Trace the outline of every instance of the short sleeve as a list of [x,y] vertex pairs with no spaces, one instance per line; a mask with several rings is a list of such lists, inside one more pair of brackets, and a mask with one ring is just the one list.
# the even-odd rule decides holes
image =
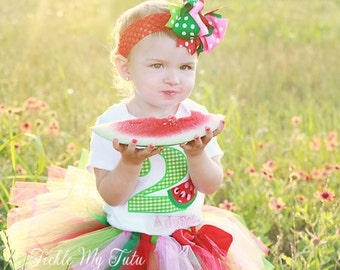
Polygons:
[[[88,170],[93,170],[93,168],[96,168],[110,171],[113,170],[118,163],[121,156],[121,154],[113,148],[112,141],[106,139],[92,132],[92,135],[90,145],[90,151],[89,160],[87,166]],[[133,117],[128,113],[126,106],[126,102],[122,101],[121,103],[113,105],[97,118],[95,125],[126,119]]]
[[118,162],[120,158],[120,153],[115,150],[112,145],[112,142],[99,136],[95,134],[93,134],[91,139],[90,146],[90,153],[89,160],[87,165],[88,169],[98,168],[110,171],[114,169]]
[[205,150],[210,158],[217,157],[221,159],[224,154],[224,153],[220,147],[217,141],[217,138],[215,137],[213,137],[211,141],[208,144],[205,149]]

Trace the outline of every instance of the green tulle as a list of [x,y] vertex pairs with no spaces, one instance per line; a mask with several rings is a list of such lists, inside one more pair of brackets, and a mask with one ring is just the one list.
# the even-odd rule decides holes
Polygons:
[[269,261],[264,258],[263,257],[264,269],[265,270],[273,270],[275,268],[274,265],[272,265]]
[[106,228],[93,232],[89,234],[78,237],[73,240],[69,240],[62,243],[56,247],[65,250],[69,250],[69,255],[75,260],[72,264],[79,261],[83,259],[84,255],[90,255],[94,252],[99,252],[102,248],[106,246],[111,242],[113,238],[120,234],[122,231],[118,229],[111,227],[106,227]]
[[92,212],[91,215],[92,219],[93,219],[101,223],[102,224],[107,225],[105,226],[110,226],[110,225],[107,220],[107,216],[103,213],[105,212],[95,213]]

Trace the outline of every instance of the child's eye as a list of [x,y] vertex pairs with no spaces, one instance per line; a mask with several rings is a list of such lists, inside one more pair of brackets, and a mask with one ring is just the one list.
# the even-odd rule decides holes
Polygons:
[[192,70],[193,68],[189,65],[184,65],[179,68],[182,70]]
[[156,69],[159,69],[163,67],[163,65],[159,63],[155,63],[157,64],[152,64],[151,66]]

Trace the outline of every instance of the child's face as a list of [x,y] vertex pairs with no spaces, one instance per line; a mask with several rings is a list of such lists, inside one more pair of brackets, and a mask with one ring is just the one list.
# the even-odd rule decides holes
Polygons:
[[161,109],[174,110],[178,105],[182,101],[189,96],[194,86],[197,61],[197,54],[190,55],[186,48],[176,47],[176,40],[166,35],[149,35],[143,39],[130,51],[129,64],[130,77],[134,86],[135,98],[145,109]]

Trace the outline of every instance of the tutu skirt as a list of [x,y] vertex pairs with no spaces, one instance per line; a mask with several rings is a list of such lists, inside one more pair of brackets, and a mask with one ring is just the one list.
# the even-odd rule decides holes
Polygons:
[[120,230],[109,225],[102,207],[104,203],[97,192],[94,175],[85,170],[73,167],[66,169],[52,166],[49,171],[49,177],[47,183],[16,182],[11,191],[10,203],[15,206],[9,211],[7,219],[8,228],[0,234],[5,245],[4,256],[14,269],[72,269],[76,270],[85,269],[91,270],[96,269],[159,269],[163,270],[230,269],[273,269],[272,265],[264,258],[269,249],[247,229],[238,216],[231,212],[211,206],[203,206],[203,212],[204,222],[199,227],[178,230],[168,236],[155,236]]

